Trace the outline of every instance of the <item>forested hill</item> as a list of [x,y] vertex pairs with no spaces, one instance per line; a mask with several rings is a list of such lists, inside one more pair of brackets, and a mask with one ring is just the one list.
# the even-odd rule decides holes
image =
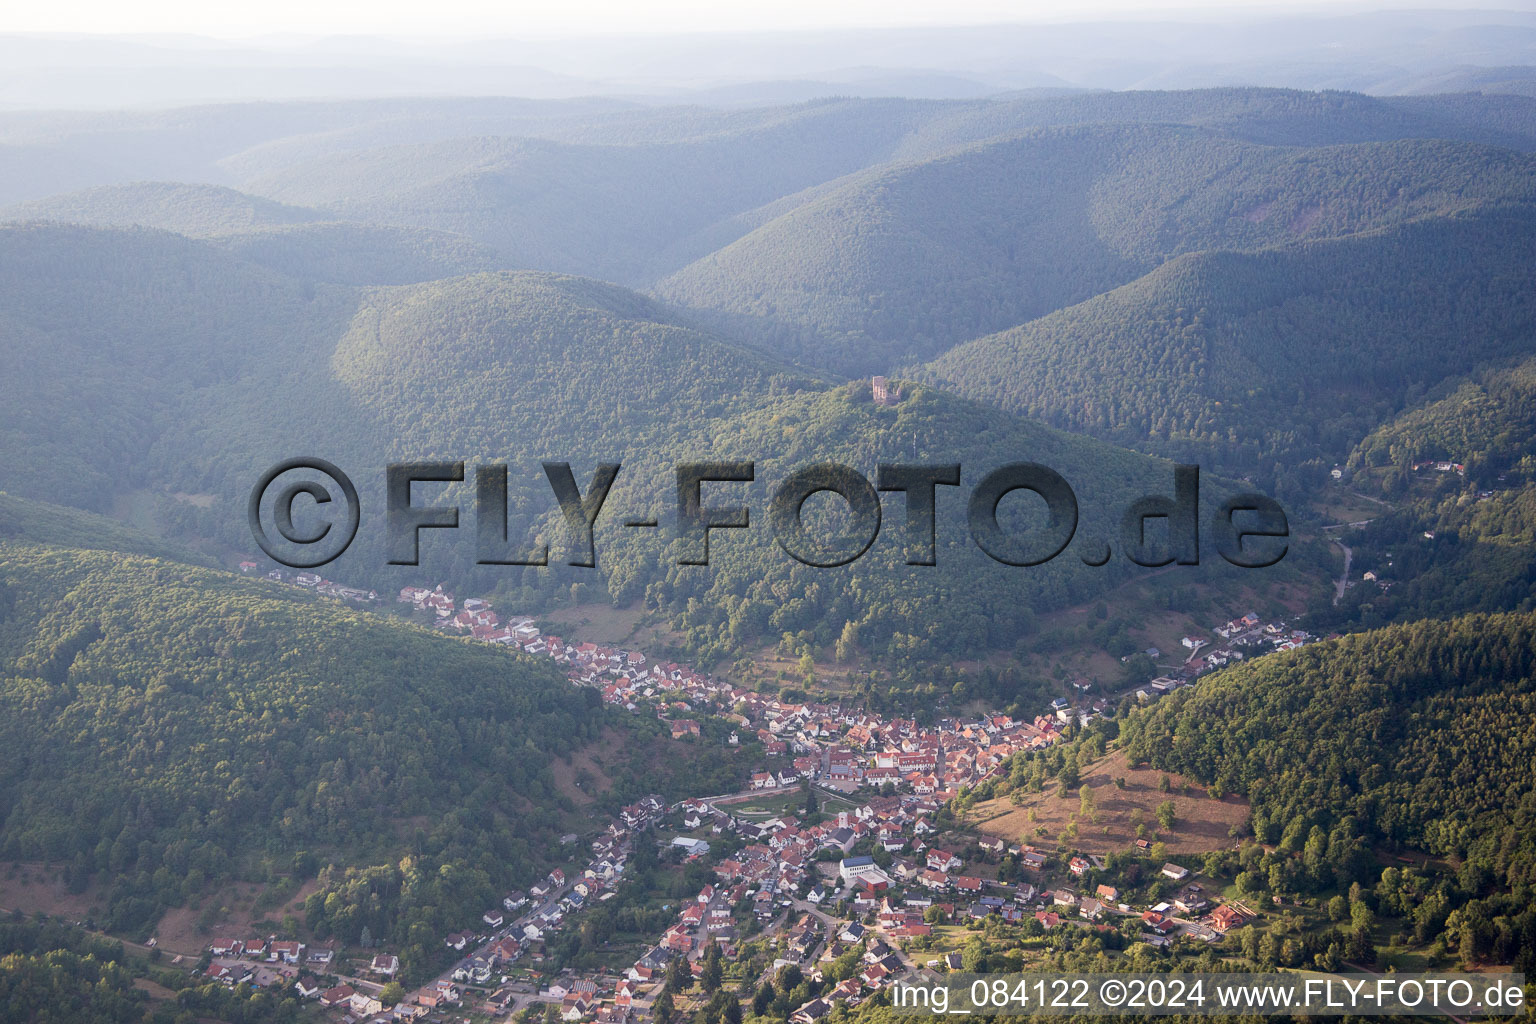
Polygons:
[[[683,457],[757,458],[760,479],[741,491],[758,510],[792,465],[836,459],[870,474],[880,460],[962,461],[968,486],[1002,461],[1039,460],[1062,471],[1106,525],[1131,491],[1167,491],[1170,458],[1196,462],[1300,506],[1370,430],[1484,364],[1529,355],[1534,315],[1523,271],[1533,235],[1533,105],[1517,97],[1387,100],[1350,94],[1228,89],[963,101],[841,100],[735,111],[487,101],[289,105],[130,116],[112,138],[95,116],[0,117],[0,137],[13,146],[64,147],[103,163],[161,138],[154,177],[222,175],[243,187],[143,183],[61,196],[28,208],[35,215],[167,227],[198,235],[32,223],[0,227],[0,349],[15,372],[0,381],[0,480],[15,495],[154,520],[167,537],[251,553],[241,502],[261,470],[298,452],[323,453],[358,476],[366,507],[381,508],[380,467],[398,457],[513,462],[511,534],[553,543],[555,567],[546,572],[473,566],[472,536],[429,535],[418,576],[384,568],[377,518],[333,572],[346,582],[392,584],[447,577],[528,608],[571,598],[637,600],[665,613],[699,655],[806,631],[823,647],[851,628],[868,652],[911,663],[914,650],[947,660],[976,643],[1014,645],[1035,614],[1099,597],[1123,578],[1072,559],[1024,572],[976,562],[956,501],[948,510],[963,552],[950,571],[885,570],[897,553],[892,519],[863,567],[803,574],[760,531],[726,541],[713,575],[679,568],[663,532],[615,531],[597,573],[568,571],[540,459],[572,459],[583,482],[600,460],[625,463],[609,509],[617,516],[667,514],[671,465]],[[963,344],[913,371],[896,405],[873,406],[865,372],[931,354]],[[644,281],[693,261],[650,296],[547,269],[571,265]],[[1086,513],[1080,540],[1105,540]]]
[[[818,646],[832,645],[847,626],[869,651],[901,663],[914,657],[948,659],[966,650],[1012,645],[1040,612],[1087,599],[1126,578],[1127,561],[1095,569],[1082,564],[1078,546],[1046,565],[1017,569],[992,562],[975,547],[964,524],[965,489],[940,489],[938,567],[903,564],[903,506],[887,498],[885,526],[868,554],[850,566],[822,570],[798,565],[774,543],[765,515],[772,490],[792,471],[825,461],[843,462],[872,477],[879,462],[959,462],[966,488],[1003,463],[1025,459],[1050,465],[1076,487],[1083,519],[1078,538],[1114,539],[1119,510],[1144,493],[1171,493],[1171,465],[1031,423],[935,389],[908,384],[894,406],[874,406],[867,379],[838,386],[668,320],[663,307],[622,289],[576,278],[523,272],[480,276],[368,293],[336,351],[333,366],[349,407],[378,425],[394,457],[427,450],[511,460],[513,534],[548,540],[557,567],[568,551],[535,457],[572,458],[583,487],[598,460],[623,463],[595,537],[609,595],[666,611],[700,654],[727,656],[747,644],[802,631]],[[677,565],[679,552],[668,540],[676,505],[675,464],[697,460],[755,460],[757,480],[719,490],[752,507],[753,530],[715,535],[709,569]],[[443,575],[517,589],[570,572],[475,568],[471,543],[443,538],[423,545]],[[362,568],[380,565],[378,523],[353,545]],[[649,535],[617,525],[630,515],[655,516],[665,528]],[[1206,499],[1214,501],[1221,481],[1208,478]],[[1212,564],[1187,575],[1223,572]]]
[[[337,380],[360,405],[380,411],[412,443],[468,449],[516,443],[574,457],[611,451],[615,441],[637,447],[695,433],[703,421],[748,409],[787,391],[828,386],[827,382],[680,323],[656,302],[623,288],[593,280],[546,273],[510,272],[474,275],[364,294],[346,332],[336,341],[332,363]],[[432,422],[423,422],[424,406],[434,407]]]
[[[269,270],[207,243],[160,231],[32,224],[0,227],[0,345],[8,372],[0,376],[0,475],[6,490],[19,496],[105,512],[117,496],[152,479],[169,490],[197,493],[207,490],[210,478],[250,469],[228,457],[219,466],[196,457],[235,437],[243,448],[292,436],[285,417],[260,418],[273,390],[284,386],[297,401],[312,394],[307,388],[356,305],[353,292],[323,287]],[[180,439],[157,459],[146,458],[175,431],[190,431],[198,440]],[[86,412],[62,416],[63,408]]]
[[1447,376],[1467,373],[1485,362],[1528,354],[1536,334],[1536,314],[1522,256],[1536,240],[1536,207],[1523,205],[1420,220],[1391,229],[1253,253],[1197,253],[1178,258],[1134,283],[1006,332],[965,344],[926,366],[921,375],[1002,408],[1146,450],[1202,461],[1296,495],[1317,486],[1370,430]]
[[1345,637],[1228,669],[1129,718],[1122,731],[1130,757],[1247,795],[1253,804],[1253,829],[1261,839],[1299,851],[1316,825],[1326,831],[1349,818],[1367,838],[1465,861],[1484,877],[1515,888],[1536,883],[1536,728],[1536,612],[1418,622]]
[[512,265],[587,275],[632,284],[647,282],[715,247],[709,231],[720,222],[774,200],[889,158],[912,114],[892,106],[884,114],[863,123],[823,116],[803,116],[756,128],[669,142],[636,141],[623,145],[574,144],[543,139],[476,137],[342,154],[287,169],[249,183],[251,191],[283,201],[324,209],[331,217],[437,228],[465,234],[502,252]]
[[1455,140],[1529,151],[1536,147],[1536,103],[1528,96],[1447,92],[1443,95],[1383,96],[1332,90],[1313,91],[1278,88],[1228,87],[1197,89],[1155,89],[1002,97],[957,109],[919,135],[925,145],[906,151],[907,156],[1015,133],[1023,129],[1078,124],[1180,124],[1216,130],[1244,140],[1271,145],[1330,145],[1418,138]]
[[215,239],[221,246],[249,261],[306,281],[356,286],[386,286],[410,284],[505,268],[509,262],[491,248],[459,234],[428,229],[342,222],[324,222],[299,225],[228,235]]
[[463,235],[429,229],[381,224],[337,221],[316,210],[286,205],[224,187],[166,182],[143,182],[120,186],[104,186],[27,202],[0,212],[0,219],[22,224],[41,222],[105,228],[148,228],[173,232],[187,237],[212,240],[252,262],[301,280],[365,286],[405,284],[500,268],[509,265],[496,251]]
[[1167,125],[1068,127],[1044,130],[858,176],[810,199],[656,285],[660,295],[705,312],[719,329],[809,363],[851,372],[880,372],[905,361],[932,357],[969,338],[1013,326],[1126,283],[1181,253],[1212,249],[1249,250],[1310,239],[1330,238],[1507,200],[1536,200],[1536,158],[1506,150],[1436,141],[1414,141],[1313,148],[1260,146],[1209,130]]
[[1451,89],[1452,95],[1374,96],[1355,92],[1233,87],[1228,88],[1016,95],[983,100],[822,99],[786,106],[716,109],[700,106],[641,106],[614,99],[547,101],[500,98],[411,98],[360,101],[223,104],[168,110],[93,112],[0,112],[0,141],[8,157],[0,177],[0,203],[5,205],[93,186],[169,180],[235,186],[348,153],[466,138],[513,137],[592,145],[672,144],[700,139],[774,133],[780,145],[793,149],[801,138],[815,138],[834,152],[845,155],[873,137],[880,144],[865,154],[893,153],[908,159],[1033,128],[1067,124],[1156,122],[1208,126],[1253,141],[1275,144],[1331,144],[1413,138],[1442,138],[1524,149],[1536,147],[1536,99],[1519,95],[1480,95]]
[[428,907],[433,937],[469,923],[502,887],[532,881],[559,826],[549,761],[596,736],[595,692],[574,690],[548,663],[443,637],[279,586],[146,557],[0,542],[0,857],[67,864],[71,885],[82,887],[98,871],[107,880],[105,925],[130,934],[150,927],[162,910],[228,881],[295,872],[301,880],[331,861],[345,867],[396,861],[412,826],[419,874],[386,897],[373,924],[376,935]]
[[[433,228],[466,234],[497,250],[507,265],[599,276],[632,285],[649,284],[753,230],[768,204],[798,205],[846,177],[1040,129],[1080,125],[1185,125],[1251,143],[1306,147],[1433,138],[1526,151],[1536,148],[1536,100],[1518,96],[1371,97],[1352,93],[1230,88],[1007,97],[989,100],[826,99],[793,105],[724,110],[695,107],[638,107],[620,102],[435,99],[334,103],[247,104],[135,113],[0,114],[0,144],[9,156],[0,172],[0,207],[39,200],[4,214],[114,225],[139,224],[199,233],[319,217]],[[262,201],[224,190],[260,193]]]
[[101,227],[152,227],[194,237],[206,237],[243,232],[261,228],[308,223],[325,219],[319,212],[279,203],[224,187],[166,182],[140,182],[125,185],[101,186],[22,203],[3,211],[3,218],[15,221],[52,221]]
[[0,490],[0,542],[35,544],[142,555],[177,562],[211,567],[216,563],[211,558],[148,534],[117,519],[64,506],[33,500],[27,500]]
[[1487,488],[1510,479],[1511,473],[1523,482],[1536,483],[1536,356],[1510,366],[1492,367],[1461,381],[1447,383],[1448,393],[1407,412],[1371,432],[1351,455],[1350,468],[1356,471],[1391,470],[1371,478],[1390,496],[1403,493],[1415,465],[1428,461],[1448,461],[1465,467],[1467,480]]

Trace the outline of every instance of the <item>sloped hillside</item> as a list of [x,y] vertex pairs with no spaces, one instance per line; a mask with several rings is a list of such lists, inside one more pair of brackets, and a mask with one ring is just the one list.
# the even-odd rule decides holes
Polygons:
[[1025,321],[1125,284],[1181,253],[1214,248],[1253,249],[1300,240],[1333,237],[1511,198],[1532,199],[1533,158],[1507,151],[1438,142],[1416,141],[1319,148],[1266,148],[1198,129],[1152,126],[1067,128],[1043,131],[857,177],[787,212],[658,284],[659,295],[699,311],[711,324],[784,356],[849,372],[877,372],[913,359],[931,358],[961,341]]
[[1528,770],[1536,752],[1531,720],[1536,707],[1536,615],[1526,613],[1419,622],[1341,638],[1226,670],[1130,719],[1123,731],[1130,757],[1247,795],[1254,805],[1254,830],[1261,839],[1298,849],[1314,826],[1330,827],[1348,818],[1370,838],[1473,861],[1504,885],[1527,886],[1536,878],[1536,781]]
[[144,182],[127,185],[103,186],[32,201],[0,210],[0,220],[20,221],[41,220],[100,227],[153,227],[193,237],[207,237],[241,232],[263,227],[308,223],[323,218],[318,212],[282,204],[224,187],[166,182]]
[[[259,873],[262,857],[283,872],[306,850],[309,870],[331,858],[345,865],[396,853],[405,822],[428,822],[419,855],[429,860],[451,854],[469,874],[423,881],[420,893],[390,900],[391,921],[404,905],[429,906],[434,933],[466,921],[502,886],[531,878],[547,836],[525,808],[554,797],[547,761],[595,735],[594,693],[575,691],[547,664],[446,638],[278,586],[137,556],[0,543],[0,857],[66,864],[81,882],[100,871],[109,881],[107,925],[133,933],[153,924],[161,911],[230,880]],[[472,820],[476,828],[466,850],[462,826]]]
[[1185,255],[1129,285],[1014,329],[964,344],[926,366],[923,376],[1005,409],[1151,451],[1207,461],[1274,486],[1314,487],[1378,423],[1394,414],[1418,390],[1492,360],[1530,353],[1536,333],[1536,317],[1522,257],[1536,238],[1536,217],[1528,206],[1424,220],[1388,230],[1253,253],[1214,252]]

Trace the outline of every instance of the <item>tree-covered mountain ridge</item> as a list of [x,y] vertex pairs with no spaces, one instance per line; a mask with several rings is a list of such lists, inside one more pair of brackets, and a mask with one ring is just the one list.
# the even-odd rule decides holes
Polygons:
[[1536,757],[1536,613],[1527,612],[1420,621],[1347,636],[1227,669],[1130,717],[1123,730],[1130,757],[1247,795],[1252,803],[1254,832],[1265,841],[1299,845],[1313,826],[1331,827],[1348,818],[1369,838],[1477,864],[1504,885],[1528,887],[1536,881],[1536,779],[1529,770]]
[[[696,654],[724,656],[742,644],[804,630],[829,646],[850,622],[872,654],[941,658],[974,644],[1009,645],[1038,611],[1081,600],[1135,571],[1122,557],[1103,569],[1084,566],[1075,547],[1050,564],[1023,569],[997,564],[976,549],[966,526],[964,491],[1002,463],[1031,460],[1054,468],[1076,488],[1082,519],[1078,540],[1115,538],[1120,509],[1143,493],[1171,493],[1172,465],[1046,428],[909,381],[895,405],[874,404],[868,379],[838,385],[667,319],[665,307],[611,286],[549,275],[510,272],[369,293],[338,347],[332,365],[353,406],[384,424],[391,458],[416,457],[422,452],[512,459],[512,535],[552,544],[552,564],[561,561],[565,535],[534,457],[571,460],[584,487],[597,462],[622,463],[595,537],[610,597],[663,611],[683,627]],[[961,463],[963,487],[939,489],[937,566],[909,566],[904,562],[904,509],[896,496],[887,498],[884,523],[871,551],[851,565],[829,569],[801,566],[775,544],[767,520],[768,499],[789,473],[827,460],[852,466],[873,480],[880,462]],[[669,538],[677,503],[674,469],[681,462],[754,461],[754,481],[717,486],[720,496],[751,507],[752,529],[716,533],[708,569],[678,564],[682,548]],[[551,573],[475,568],[463,537],[436,573],[459,580],[531,580]],[[626,515],[655,516],[665,527],[652,536],[623,528]],[[1207,502],[1231,485],[1208,477]],[[473,496],[469,482],[454,492],[466,509]],[[1030,530],[1028,509],[1006,523]]]
[[1536,237],[1536,205],[1498,203],[1328,240],[1301,242],[1254,252],[1207,251],[1177,257],[1137,281],[1013,329],[963,344],[916,371],[919,376],[999,407],[1145,450],[1212,464],[1270,486],[1314,487],[1374,428],[1446,378],[1532,352],[1536,318],[1520,257]]
[[812,364],[866,372],[936,355],[965,340],[1041,316],[1126,284],[1183,253],[1217,249],[1248,251],[1309,239],[1333,238],[1490,204],[1534,201],[1532,157],[1509,150],[1432,139],[1329,146],[1274,146],[1251,143],[1211,130],[1171,124],[1055,126],[976,144],[922,160],[872,169],[816,194],[656,285],[656,293],[695,310],[717,328]]
[[[1352,453],[1348,466],[1354,471],[1391,470],[1398,475],[1413,472],[1425,462],[1449,462],[1463,467],[1466,478],[1485,487],[1508,481],[1512,473],[1523,482],[1536,479],[1536,358],[1529,358],[1510,365],[1493,365],[1467,379],[1445,382],[1443,396],[1434,397],[1371,432]],[[1389,494],[1398,490],[1390,479],[1383,484]]]

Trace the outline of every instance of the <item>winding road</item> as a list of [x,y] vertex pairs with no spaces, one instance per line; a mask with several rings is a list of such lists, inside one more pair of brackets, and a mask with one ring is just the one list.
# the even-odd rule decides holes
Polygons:
[[1334,544],[1341,548],[1344,553],[1344,563],[1343,570],[1335,585],[1336,591],[1333,603],[1336,607],[1345,593],[1352,562],[1352,549],[1341,540],[1334,540]]

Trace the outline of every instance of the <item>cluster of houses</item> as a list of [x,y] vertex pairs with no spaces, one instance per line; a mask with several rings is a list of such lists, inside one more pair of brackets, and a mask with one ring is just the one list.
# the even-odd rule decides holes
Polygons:
[[[857,943],[866,943],[857,965],[857,972],[839,982],[831,989],[794,1010],[790,1018],[793,1024],[815,1024],[839,1004],[854,1008],[878,991],[895,983],[911,967],[901,954],[884,940],[870,934],[859,923],[848,923],[840,926],[808,974],[819,982],[823,976],[823,967],[838,959]],[[820,926],[816,920],[809,918],[799,924],[800,933],[791,932],[790,948],[795,950],[797,937],[804,943],[804,936],[815,935],[819,940]]]
[[[249,985],[256,988],[291,987],[301,999],[317,1001],[322,1007],[340,1009],[357,1019],[380,1014],[384,1009],[374,992],[364,991],[346,983],[323,989],[316,976],[333,973],[334,951],[331,947],[309,947],[295,940],[215,938],[208,946],[210,961],[202,974],[206,979],[232,987]],[[398,958],[390,953],[374,956],[366,971],[383,983],[394,978],[401,968]],[[421,1004],[412,1003],[392,1011],[391,1019],[412,1020]]]
[[[802,892],[811,905],[826,904],[842,889],[857,912],[893,911],[887,895],[898,882],[866,856],[848,856],[848,852],[865,839],[912,856],[894,860],[898,870],[910,862],[926,872],[932,864],[946,872],[958,869],[962,861],[950,852],[930,849],[924,840],[937,832],[931,822],[940,805],[934,797],[909,794],[876,796],[856,808],[840,811],[821,823],[806,826],[791,814],[760,821],[729,813],[728,806],[695,799],[683,801],[674,808],[686,828],[738,833],[749,842],[714,866],[718,884],[708,884],[679,909],[675,922],[628,970],[614,997],[616,1008],[629,1007],[640,987],[657,981],[675,959],[691,958],[696,971],[706,943],[718,943],[728,958],[734,955],[740,921],[749,914],[766,923],[794,904]],[[808,914],[784,932],[783,947],[794,963],[804,962],[827,941],[823,962],[838,958],[853,944],[868,943],[859,973],[796,1012],[799,1019],[817,1019],[823,1006],[857,1002],[896,977],[905,967],[897,952],[857,922],[840,922],[829,939],[817,917]],[[922,912],[935,901],[929,896],[912,895],[900,920],[882,917],[883,938],[895,941],[928,933]],[[841,854],[837,880],[822,879],[814,867],[825,851]],[[949,914],[954,904],[941,905]]]
[[301,987],[297,990],[302,998],[317,1000],[321,1007],[336,1010],[344,1014],[342,1021],[410,1021],[426,1019],[436,1010],[458,1006],[462,998],[461,993],[449,983],[439,982],[413,999],[387,1009],[375,993],[345,983],[317,992]]
[[[313,572],[301,572],[289,574],[280,569],[272,569],[264,574],[265,578],[276,582],[294,585],[327,596],[359,603],[370,603],[379,600],[376,591],[346,586],[324,578]],[[239,563],[239,571],[244,575],[260,574],[260,564],[247,560]]]
[[[465,1002],[469,987],[495,988],[491,979],[531,950],[537,952],[546,933],[618,882],[632,841],[666,821],[694,831],[741,834],[748,843],[714,866],[716,879],[679,906],[671,926],[614,982],[596,975],[559,977],[538,994],[564,1021],[630,1024],[640,1000],[678,959],[700,971],[705,945],[717,942],[727,958],[735,957],[739,926],[749,914],[766,923],[803,898],[814,906],[847,900],[855,918],[833,921],[809,913],[787,925],[778,936],[784,963],[801,963],[812,976],[856,946],[864,946],[856,973],[794,1011],[794,1020],[813,1023],[839,1004],[855,1005],[913,969],[901,947],[931,934],[934,920],[998,918],[1015,924],[1033,917],[1045,930],[1071,923],[1084,927],[1108,927],[1106,916],[1139,917],[1145,942],[1166,945],[1197,916],[1217,933],[1245,922],[1243,911],[1225,904],[1210,911],[1187,869],[1169,862],[1160,869],[1165,878],[1186,887],[1173,899],[1139,911],[1126,906],[1113,886],[1100,884],[1091,892],[991,880],[966,872],[962,856],[941,842],[933,820],[941,805],[936,796],[907,793],[874,797],[810,826],[787,814],[764,820],[731,813],[727,800],[687,799],[670,807],[653,795],[625,807],[592,846],[592,858],[579,874],[556,869],[525,892],[513,891],[483,917],[490,936],[449,935],[448,944],[465,955],[450,975],[423,988],[386,1014],[375,994],[344,984],[322,992],[310,978],[299,979],[299,993],[359,1020],[408,1020]],[[221,956],[297,963],[305,959],[300,943],[269,941],[216,940],[213,950]],[[986,854],[1009,856],[1043,883],[1049,856],[1040,850],[985,836],[978,843]],[[1065,863],[1069,884],[1105,867],[1098,858],[1075,856]],[[375,955],[368,970],[381,980],[393,977],[400,964],[394,956]],[[506,1008],[515,996],[505,984],[483,1000],[488,1009]],[[827,851],[839,854],[834,878],[816,872]],[[850,853],[865,842],[892,855],[888,859]]]
[[[630,846],[637,836],[650,830],[670,810],[661,796],[649,795],[621,809],[619,815],[591,845],[591,857],[582,871],[569,875],[558,867],[526,891],[514,891],[504,896],[501,907],[488,910],[481,919],[494,932],[487,938],[464,934],[448,935],[447,944],[457,952],[466,952],[446,981],[471,986],[488,986],[527,953],[536,961],[541,959],[548,935],[560,929],[569,916],[592,904],[610,898],[624,871]],[[602,1002],[608,990],[595,978],[557,978],[538,994],[542,1002],[559,1004],[559,1016],[567,1022],[594,1018],[603,1024],[627,1024],[635,986],[621,984],[612,1002]],[[485,999],[485,1008],[497,1012],[508,1008],[515,996],[514,990],[503,983]],[[430,987],[417,994],[417,1001],[434,998]]]
[[753,786],[763,788],[785,785],[788,776],[812,778],[847,792],[863,785],[929,797],[940,803],[1006,768],[1015,753],[1043,748],[1059,741],[1065,718],[1041,715],[1031,722],[1017,721],[1005,715],[990,715],[972,720],[945,718],[927,727],[912,719],[885,719],[871,712],[845,710],[836,705],[787,704],[751,691],[732,690],[731,697],[742,714],[758,725],[758,737],[771,752],[780,743],[793,758],[790,769],[754,776]]
[[[213,956],[252,960],[264,960],[269,963],[298,964],[304,961],[307,946],[301,942],[290,940],[278,940],[274,936],[267,939],[215,939],[208,948]],[[332,956],[332,951],[326,947],[312,951],[310,961],[320,965],[328,964]]]
[[1086,721],[1105,708],[1056,710],[1029,723],[996,714],[969,721],[948,718],[924,727],[912,719],[886,719],[875,713],[834,704],[794,703],[713,679],[682,664],[652,661],[642,652],[542,634],[529,616],[502,621],[486,601],[467,598],[460,607],[452,594],[439,587],[403,587],[398,600],[433,614],[439,628],[464,633],[476,639],[551,658],[565,668],[571,683],[599,689],[604,703],[638,713],[642,706],[654,707],[668,723],[674,739],[700,736],[699,715],[723,718],[732,728],[728,742],[739,743],[743,733],[758,738],[769,757],[785,757],[792,763],[755,773],[752,788],[771,789],[794,786],[807,777],[841,789],[892,784],[898,791],[933,797],[941,802],[1005,767],[1015,752],[1042,748],[1058,741],[1063,724]]
[[1228,642],[1225,648],[1214,651],[1203,659],[1197,659],[1190,664],[1198,673],[1223,666],[1229,662],[1273,651],[1291,650],[1321,639],[1304,630],[1291,628],[1280,622],[1261,623],[1256,615],[1250,613],[1239,620],[1234,620],[1212,631]]
[[[818,966],[825,965],[858,943],[866,944],[858,974],[796,1010],[791,1020],[813,1024],[840,1003],[854,1005],[916,966],[906,960],[907,941],[932,934],[933,922],[994,917],[1013,924],[1032,918],[1045,930],[1069,924],[1089,928],[1116,927],[1105,919],[1113,915],[1127,921],[1140,920],[1142,941],[1165,946],[1180,932],[1208,939],[1251,920],[1251,912],[1240,905],[1221,904],[1212,911],[1188,869],[1168,862],[1161,870],[1162,876],[1185,886],[1172,901],[1161,901],[1141,912],[1122,902],[1118,888],[1103,883],[1081,893],[1068,888],[1042,889],[1025,882],[1009,884],[965,874],[959,856],[941,848],[928,848],[921,859],[926,877],[916,886],[908,885],[902,895],[886,885],[889,877],[866,856],[844,858],[838,867],[841,880],[857,890],[854,921],[833,923]],[[821,926],[807,917],[787,932],[784,944],[787,954],[807,958],[821,940]],[[1029,847],[1016,847],[991,837],[984,844],[989,853],[1009,853],[1038,873],[1045,871],[1046,855]],[[1083,879],[1106,866],[1100,858],[1074,856],[1065,865],[1072,878]],[[961,970],[961,955],[952,952],[942,960],[930,960],[927,966]],[[940,891],[924,891],[935,876],[947,879]],[[807,973],[821,977],[814,967]]]
[[532,619],[526,619],[504,626],[488,602],[477,598],[465,599],[461,608],[457,606],[454,595],[440,584],[433,589],[409,586],[399,591],[398,602],[411,604],[415,610],[432,614],[440,627],[470,634],[477,639],[505,643],[516,637],[522,638],[529,634],[528,626]]
[[[302,964],[319,974],[330,973],[334,952],[329,948],[309,950],[301,943],[274,939],[215,939],[208,948],[212,959],[206,977],[229,985],[292,985],[301,998],[316,1000],[322,1007],[340,1011],[355,1021],[419,1019],[438,1010],[459,1006],[465,998],[465,986],[484,986],[531,951],[536,959],[542,956],[545,938],[560,927],[568,915],[609,895],[623,873],[632,836],[648,829],[669,810],[661,797],[652,794],[624,808],[605,833],[592,843],[592,856],[581,872],[570,877],[558,866],[526,892],[514,890],[481,916],[489,934],[451,933],[444,939],[449,949],[465,954],[448,975],[422,988],[386,1012],[375,992],[344,983],[325,989],[294,965]],[[364,972],[381,984],[394,978],[400,970],[399,958],[392,954],[375,955]],[[587,1017],[596,992],[590,987],[568,1000],[561,1014],[570,1021]],[[490,1008],[504,1007],[512,1001],[512,990],[503,986],[485,1001]],[[275,964],[279,967],[264,972],[262,964]]]
[[628,1007],[641,987],[662,975],[673,960],[689,957],[710,942],[717,943],[727,958],[735,957],[736,925],[734,908],[749,903],[749,887],[743,882],[731,886],[706,884],[694,898],[682,904],[675,919],[658,941],[630,966],[618,995],[631,997],[621,1004]]
[[309,998],[319,995],[319,988],[311,974],[304,972],[327,973],[334,958],[334,949],[327,947],[310,947],[296,940],[283,940],[271,935],[267,938],[216,938],[207,947],[209,962],[202,972],[204,979],[231,987],[246,985],[258,988],[296,986]]
[[[795,703],[713,679],[683,664],[653,662],[642,652],[542,634],[530,616],[502,620],[486,600],[470,597],[461,603],[440,584],[434,587],[406,586],[396,600],[432,617],[438,629],[553,659],[564,667],[571,683],[599,689],[605,703],[637,713],[646,705],[667,721],[674,740],[701,736],[697,714],[723,718],[733,727],[727,743],[738,744],[743,734],[756,736],[767,755],[789,757],[791,765],[766,768],[752,776],[753,789],[793,787],[808,777],[833,788],[884,787],[946,800],[1004,768],[1014,752],[1042,748],[1058,741],[1065,725],[1085,725],[1108,709],[1107,699],[1086,697],[1093,684],[1086,679],[1073,682],[1082,699],[1057,698],[1047,713],[1025,722],[994,714],[970,721],[946,719],[931,726],[836,704]],[[1135,697],[1144,704],[1189,683],[1208,671],[1269,651],[1294,649],[1319,638],[1249,612],[1210,630],[1216,640],[1194,634],[1181,639],[1190,656],[1183,665],[1136,690]],[[299,573],[291,579],[279,569],[267,577],[357,601],[375,601],[376,593],[341,586],[311,573]],[[257,562],[241,562],[241,572],[258,572]],[[1161,653],[1153,647],[1144,653],[1157,658]]]
[[[397,600],[433,617],[439,629],[553,659],[564,667],[572,684],[598,688],[605,703],[636,713],[648,706],[667,722],[674,740],[700,737],[699,716],[720,717],[732,727],[727,743],[738,744],[743,735],[755,736],[769,757],[785,757],[788,763],[753,773],[751,787],[768,790],[797,786],[805,778],[848,792],[864,785],[945,800],[1005,769],[1014,752],[1044,748],[1059,740],[1064,726],[1084,725],[1107,710],[1107,700],[1086,698],[1091,682],[1074,683],[1083,699],[1056,698],[1047,713],[1025,722],[994,714],[974,720],[944,719],[930,726],[837,704],[785,702],[767,694],[718,681],[679,663],[651,661],[643,652],[542,634],[530,616],[502,620],[486,600],[470,598],[459,604],[453,594],[439,585],[402,587]],[[1249,612],[1211,630],[1217,640],[1193,635],[1181,639],[1190,656],[1179,669],[1157,677],[1134,693],[1143,704],[1191,683],[1201,674],[1256,654],[1293,649],[1318,638]],[[308,586],[335,586],[315,577]]]
[[[1219,644],[1205,637],[1193,635],[1182,637],[1182,646],[1190,651],[1189,659],[1178,670],[1157,677],[1136,691],[1135,696],[1142,703],[1150,702],[1174,690],[1192,683],[1201,675],[1232,663],[1266,653],[1295,649],[1321,639],[1303,630],[1290,628],[1280,622],[1264,622],[1256,613],[1250,612],[1211,629]],[[1205,647],[1213,647],[1206,655],[1198,654]]]
[[[790,763],[753,773],[751,787],[768,790],[792,787],[807,779],[848,792],[863,785],[944,800],[1004,769],[1015,752],[1042,748],[1058,741],[1065,726],[1085,725],[1108,709],[1107,700],[1086,698],[1093,684],[1085,679],[1073,682],[1082,699],[1056,698],[1046,713],[1025,722],[994,714],[975,720],[944,719],[931,726],[836,704],[784,702],[770,695],[722,682],[675,662],[653,662],[643,652],[542,634],[530,616],[502,620],[486,600],[468,597],[461,604],[440,584],[434,587],[402,587],[397,600],[431,616],[439,629],[556,660],[573,684],[598,688],[605,703],[636,713],[648,706],[667,722],[674,739],[698,738],[701,734],[698,716],[714,716],[730,723],[729,744],[754,735],[769,757],[785,757]],[[1191,634],[1180,641],[1190,655],[1181,667],[1155,678],[1135,691],[1136,700],[1145,704],[1194,681],[1204,673],[1259,654],[1294,649],[1320,638],[1250,612],[1211,629],[1212,638]],[[376,600],[376,594],[340,586],[309,572],[290,578],[276,569],[268,577],[358,601]],[[257,572],[256,562],[241,562],[241,572]]]

